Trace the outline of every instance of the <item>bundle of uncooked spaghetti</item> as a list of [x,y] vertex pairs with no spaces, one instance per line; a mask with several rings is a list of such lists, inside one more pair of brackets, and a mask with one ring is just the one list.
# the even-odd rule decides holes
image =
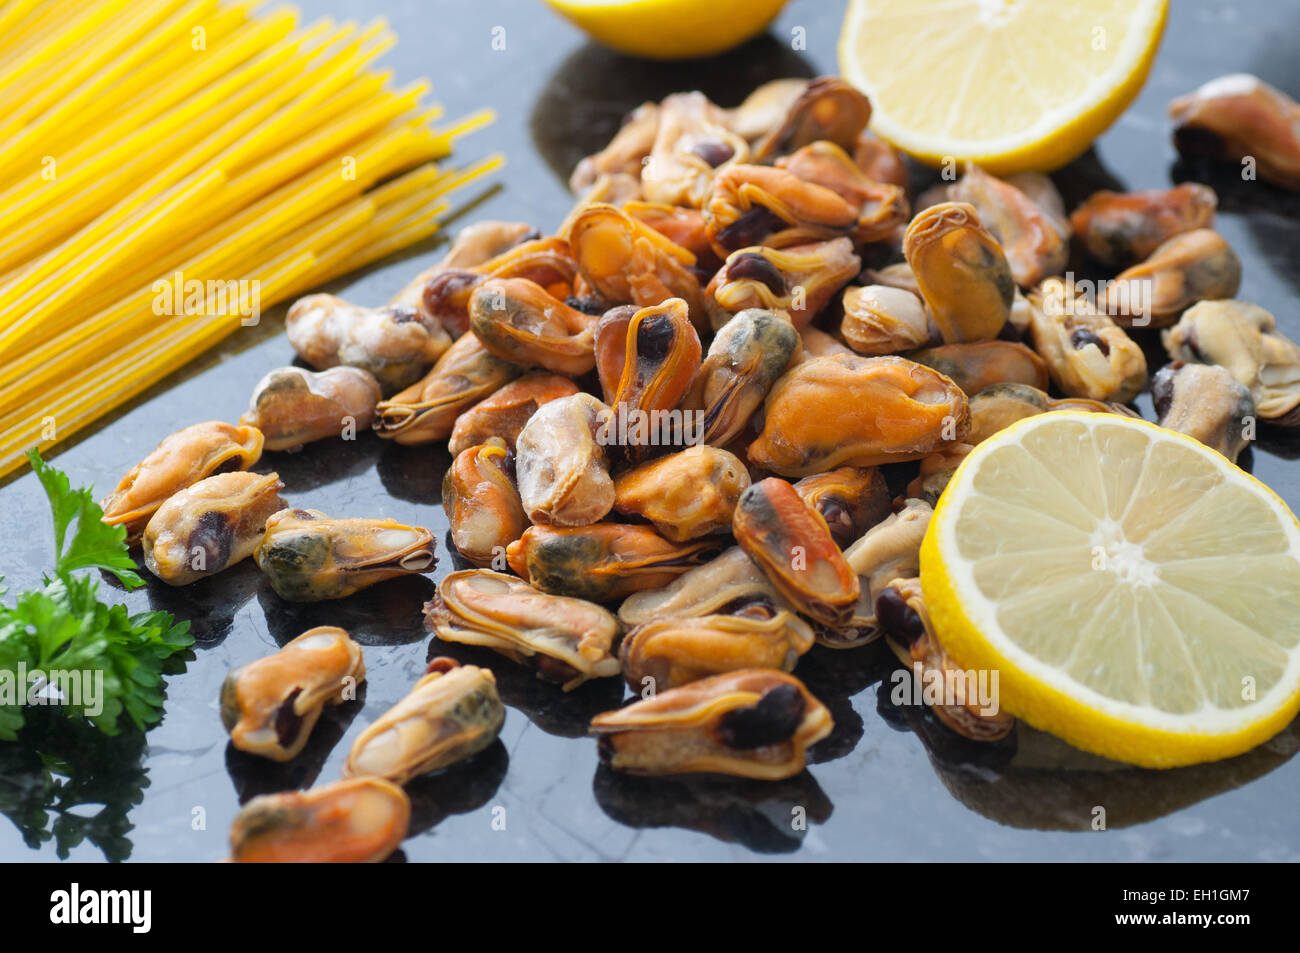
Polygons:
[[261,309],[425,239],[437,229],[449,191],[501,164],[495,156],[456,171],[438,167],[456,137],[492,120],[486,110],[441,130],[432,128],[440,110],[420,106],[426,83],[395,91],[369,64],[395,42],[387,27],[323,21],[299,30],[293,9],[253,13],[253,5],[212,0],[97,0],[72,6],[57,0],[11,0],[0,7],[0,477],[21,465],[25,447],[53,445],[113,409],[250,321],[237,289],[254,288]]

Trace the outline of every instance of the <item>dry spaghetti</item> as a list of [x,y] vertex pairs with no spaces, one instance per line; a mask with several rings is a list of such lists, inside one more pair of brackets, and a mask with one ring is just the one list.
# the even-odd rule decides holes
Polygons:
[[497,156],[456,171],[440,167],[455,139],[492,119],[486,110],[444,129],[432,126],[441,112],[420,106],[426,84],[395,91],[371,65],[395,40],[382,22],[365,27],[323,21],[299,30],[292,8],[253,14],[252,5],[200,0],[92,0],[72,12],[56,0],[13,0],[0,6],[0,477],[23,465],[25,448],[52,445],[109,412],[237,330],[246,317],[222,297],[202,296],[198,306],[158,312],[158,285],[177,275],[210,289],[256,282],[261,309],[416,243],[437,231],[448,192],[501,165]]

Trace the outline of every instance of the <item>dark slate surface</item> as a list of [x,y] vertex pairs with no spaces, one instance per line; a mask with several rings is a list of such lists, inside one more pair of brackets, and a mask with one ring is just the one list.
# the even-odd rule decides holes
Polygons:
[[[398,860],[460,860],[1035,859],[1065,860],[1298,859],[1300,826],[1294,806],[1300,725],[1234,761],[1167,772],[1142,771],[1089,758],[1022,726],[1016,749],[971,750],[915,713],[888,704],[890,659],[877,645],[851,654],[814,650],[797,671],[832,708],[838,727],[796,779],[775,784],[719,779],[647,781],[621,778],[598,766],[595,743],[582,736],[589,716],[620,703],[624,689],[612,679],[566,695],[491,655],[454,648],[437,649],[494,668],[510,712],[498,743],[467,763],[412,783],[413,827]],[[216,860],[225,856],[228,825],[242,801],[256,794],[336,778],[353,737],[413,685],[431,651],[419,614],[434,582],[420,578],[387,584],[340,602],[291,607],[276,598],[250,561],[208,581],[178,591],[157,583],[126,598],[132,609],[163,608],[191,619],[200,642],[170,681],[166,718],[154,731],[107,742],[55,731],[33,744],[0,745],[0,854],[2,860]],[[461,144],[460,160],[502,150],[510,160],[495,189],[463,218],[527,219],[544,230],[556,227],[571,202],[562,181],[577,158],[603,143],[627,109],[677,89],[702,88],[726,106],[769,77],[833,72],[842,4],[793,2],[767,35],[718,61],[659,65],[632,62],[595,47],[539,3],[308,0],[307,15],[368,18],[382,11],[400,32],[400,46],[384,60],[401,82],[428,75],[450,118],[491,104],[499,120]],[[1164,106],[1173,97],[1225,72],[1250,71],[1300,95],[1300,2],[1249,4],[1177,0],[1158,59],[1142,96],[1086,157],[1056,177],[1072,203],[1101,185],[1143,189],[1195,177],[1220,189],[1219,228],[1245,260],[1242,296],[1274,311],[1286,333],[1299,338],[1300,197],[1179,162],[1169,142]],[[328,622],[347,626],[365,646],[369,678],[359,701],[327,712],[304,755],[288,766],[271,765],[229,749],[218,715],[217,690],[228,667],[272,651],[309,626]],[[269,368],[292,361],[279,309],[214,355],[190,365],[56,456],[73,481],[106,491],[166,434],[193,421],[238,417],[254,384]],[[435,528],[441,561],[433,580],[452,569],[438,497],[446,450],[389,446],[367,434],[354,443],[318,444],[297,455],[268,454],[257,469],[279,471],[291,503],[340,515],[386,516]],[[36,585],[50,550],[47,510],[35,480],[27,474],[0,488],[1,570],[12,590]],[[1266,432],[1242,461],[1295,506],[1300,505],[1300,437]],[[433,245],[331,288],[364,303],[381,303],[441,252]],[[1095,806],[1106,807],[1108,830],[1090,830]],[[805,28],[807,51],[789,49],[793,28]],[[491,48],[495,27],[505,28],[505,50]]]

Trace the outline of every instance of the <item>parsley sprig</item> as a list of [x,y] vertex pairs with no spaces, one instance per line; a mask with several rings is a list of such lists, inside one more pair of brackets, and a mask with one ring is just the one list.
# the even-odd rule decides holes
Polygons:
[[[44,587],[19,594],[12,608],[0,603],[0,677],[7,670],[15,683],[21,662],[28,671],[103,671],[102,711],[90,715],[84,694],[78,705],[65,698],[61,706],[68,716],[86,718],[107,735],[117,735],[123,712],[140,731],[160,720],[164,699],[163,662],[194,643],[187,622],[176,623],[168,612],[154,611],[129,615],[124,605],[110,605],[98,599],[98,579],[77,571],[101,569],[114,575],[128,590],[144,586],[129,555],[124,527],[107,525],[88,488],[71,489],[67,475],[45,463],[34,448],[27,454],[49,500],[54,525],[55,561],[53,575],[43,574]],[[16,701],[0,696],[0,740],[14,740],[24,723],[24,701],[30,684],[18,684]]]

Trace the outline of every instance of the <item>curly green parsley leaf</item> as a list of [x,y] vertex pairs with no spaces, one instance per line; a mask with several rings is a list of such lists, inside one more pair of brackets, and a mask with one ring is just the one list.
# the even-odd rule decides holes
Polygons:
[[45,575],[45,587],[19,594],[12,607],[0,604],[0,740],[14,740],[23,724],[25,705],[56,703],[70,717],[84,717],[109,736],[118,733],[123,712],[140,731],[160,720],[164,700],[163,667],[166,660],[194,643],[186,622],[177,623],[169,613],[156,611],[128,615],[125,605],[109,605],[98,598],[98,579],[73,572],[98,568],[113,574],[130,590],[144,585],[130,557],[123,527],[103,524],[102,511],[87,488],[71,489],[66,475],[45,463],[34,449],[27,454],[49,500],[54,524],[55,564],[53,577]]

